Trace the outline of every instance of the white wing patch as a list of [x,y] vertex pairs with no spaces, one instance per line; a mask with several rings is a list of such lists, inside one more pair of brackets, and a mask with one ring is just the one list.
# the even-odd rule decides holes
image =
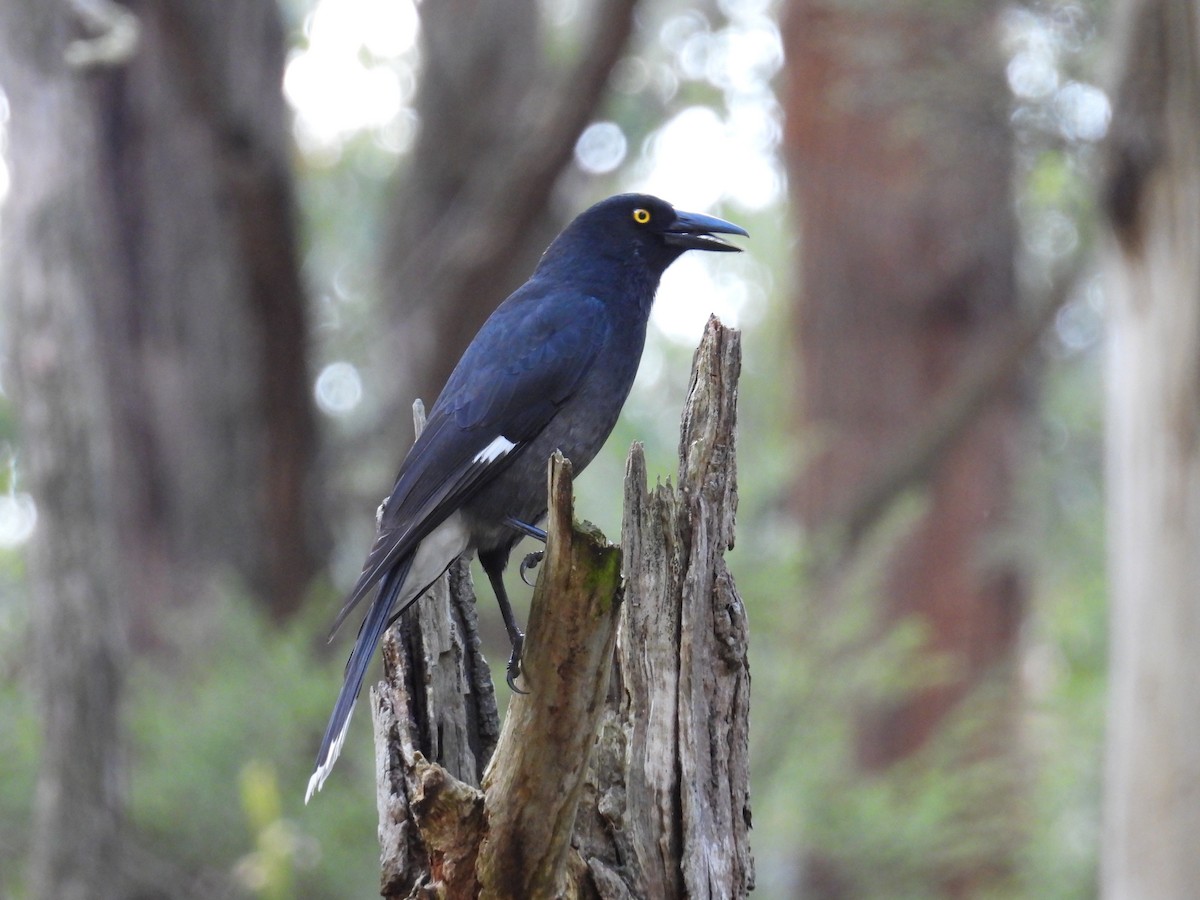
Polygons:
[[489,464],[508,454],[517,445],[500,434],[471,460],[475,463]]

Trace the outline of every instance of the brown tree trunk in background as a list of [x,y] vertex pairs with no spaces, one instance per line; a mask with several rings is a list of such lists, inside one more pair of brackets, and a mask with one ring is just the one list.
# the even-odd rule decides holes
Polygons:
[[[99,377],[110,396],[115,454],[112,495],[136,636],[152,640],[154,607],[202,594],[215,576],[237,574],[278,619],[295,609],[318,562],[313,556],[308,499],[316,436],[307,372],[307,321],[295,242],[288,133],[281,89],[284,37],[278,11],[272,0],[242,0],[221,4],[178,0],[168,3],[99,4],[115,16],[111,22],[64,18],[54,39],[60,51],[69,39],[97,33],[96,47],[114,33],[130,35],[124,59],[56,72],[80,92],[79,121],[64,121],[59,136],[33,130],[19,81],[15,83],[11,137],[15,153],[35,139],[71,144],[77,129],[93,129],[96,135],[87,163],[99,227],[107,231],[106,275],[90,288]],[[39,191],[30,174],[14,171],[14,192]]]
[[620,58],[631,34],[636,0],[591,3],[577,43],[577,55],[564,66],[549,63],[537,5],[526,0],[428,0],[420,5],[423,68],[415,111],[422,125],[411,158],[400,172],[381,259],[380,283],[390,322],[380,385],[391,393],[392,422],[407,422],[402,412],[416,396],[432,404],[461,353],[492,310],[529,275],[538,257],[561,226],[561,215],[550,207],[553,189],[570,160],[577,137],[597,113],[611,69]]
[[[934,401],[963,377],[965,363],[1015,325],[1014,243],[1006,85],[995,45],[993,1],[939,5],[910,3],[876,8],[834,0],[791,0],[784,29],[787,48],[785,149],[800,238],[794,332],[801,373],[797,426],[809,464],[795,491],[796,507],[812,532],[839,528],[860,486],[888,465],[889,455],[928,416]],[[1009,524],[1024,411],[1014,384],[988,402],[930,469],[924,484],[927,505],[891,552],[881,592],[884,624],[915,615],[925,624],[928,652],[950,657],[953,676],[896,704],[864,710],[857,732],[858,763],[868,771],[884,769],[921,749],[955,705],[994,674],[1011,693],[1014,654],[1025,594],[1017,562],[999,552],[996,539]],[[1011,723],[1002,704],[985,729],[994,748],[1010,741]],[[961,893],[986,874],[950,872],[946,880],[948,894]],[[820,587],[828,593],[836,583],[836,562]],[[858,530],[845,536],[844,555],[862,535]],[[1004,848],[996,848],[995,868],[1004,870]]]
[[1116,238],[1110,257],[1111,311],[1107,427],[1110,569],[1112,586],[1109,720],[1107,740],[1102,883],[1105,898],[1181,898],[1194,896],[1200,875],[1196,836],[1200,831],[1200,706],[1200,656],[1200,411],[1200,50],[1200,10],[1189,0],[1126,0],[1117,9],[1118,80],[1105,187],[1106,210]]
[[123,469],[126,550],[146,580],[135,588],[135,601],[179,595],[186,582],[228,564],[279,619],[296,607],[316,563],[310,548],[308,495],[316,438],[307,371],[307,319],[296,248],[287,121],[280,87],[285,47],[279,12],[273,0],[241,0],[221,4],[176,0],[130,4],[142,27],[138,50],[126,67],[95,75],[95,116],[106,125],[105,155],[97,162],[118,227],[120,291],[97,300],[103,311],[105,365],[122,414],[118,431]]

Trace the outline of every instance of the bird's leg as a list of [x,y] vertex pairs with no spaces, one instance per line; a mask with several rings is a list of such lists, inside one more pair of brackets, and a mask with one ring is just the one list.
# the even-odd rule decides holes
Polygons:
[[[509,516],[504,519],[506,525],[523,534],[545,543],[546,539],[546,532],[542,529],[519,520],[513,517]],[[536,568],[544,557],[544,551],[538,550],[525,555],[520,565],[519,572],[522,581],[528,585],[533,586],[526,576],[528,570]]]
[[521,673],[521,660],[523,648],[524,636],[517,624],[502,578],[504,567],[507,561],[509,548],[501,548],[496,550],[478,553],[478,558],[493,588],[509,638],[512,649],[506,672],[506,682],[514,693],[528,693],[516,686],[516,680]]

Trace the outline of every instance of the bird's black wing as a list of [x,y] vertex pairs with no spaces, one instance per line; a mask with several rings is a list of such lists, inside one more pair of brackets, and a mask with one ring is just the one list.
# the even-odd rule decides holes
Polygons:
[[404,461],[384,511],[380,530],[359,578],[334,622],[334,631],[391,567],[415,549],[419,542],[483,486],[499,475],[551,421],[561,405],[574,394],[609,335],[603,303],[591,297],[575,298],[570,302],[554,302],[553,296],[529,298],[518,294],[495,312],[464,354],[429,416],[428,423]]

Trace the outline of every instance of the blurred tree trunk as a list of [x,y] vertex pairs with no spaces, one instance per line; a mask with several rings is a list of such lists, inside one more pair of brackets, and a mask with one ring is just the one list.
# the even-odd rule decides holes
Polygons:
[[156,608],[191,598],[228,572],[239,574],[278,617],[295,607],[315,562],[308,551],[306,493],[316,434],[308,397],[304,300],[297,273],[284,109],[280,94],[283,36],[276,6],[269,1],[134,3],[0,0],[0,82],[9,100],[12,189],[4,212],[3,269],[12,383],[20,431],[20,468],[38,505],[38,527],[31,546],[30,589],[35,642],[30,657],[42,721],[43,750],[34,812],[31,897],[60,898],[121,896],[123,786],[120,713],[128,631],[152,640]]
[[[987,0],[936,6],[911,2],[877,9],[845,0],[790,0],[785,30],[788,55],[785,150],[801,239],[793,326],[801,373],[797,425],[809,463],[795,489],[795,506],[813,534],[835,535],[839,543],[818,587],[833,599],[839,570],[872,522],[846,520],[858,487],[889,466],[889,459],[929,418],[936,401],[964,377],[967,362],[1015,324],[1014,245],[1006,87],[993,29],[998,4]],[[961,700],[994,675],[1008,698],[1014,689],[1012,666],[1025,595],[1017,562],[998,550],[996,538],[1009,526],[1024,408],[1010,377],[921,475],[926,506],[891,552],[883,580],[881,629],[905,617],[918,617],[927,631],[927,652],[949,658],[952,674],[943,682],[896,703],[864,709],[857,727],[858,764],[866,771],[879,771],[918,752]],[[946,895],[965,895],[1008,867],[1005,847],[997,846],[991,861],[943,874]],[[1002,702],[990,712],[980,753],[999,752],[1011,741],[1011,710]],[[836,869],[815,876],[815,896],[843,896],[850,889]]]
[[1115,238],[1110,260],[1112,293],[1108,385],[1109,548],[1112,585],[1110,687],[1102,884],[1104,897],[1194,897],[1200,874],[1196,842],[1200,819],[1195,786],[1200,785],[1200,666],[1196,649],[1200,644],[1200,356],[1200,10],[1189,0],[1126,0],[1116,15],[1119,77],[1108,155],[1105,204]]
[[[574,55],[565,63],[551,64],[537,4],[522,0],[428,0],[419,5],[423,69],[415,108],[421,127],[411,158],[400,173],[388,213],[389,221],[381,257],[380,284],[387,310],[389,337],[379,369],[385,372],[393,413],[387,420],[401,425],[408,420],[403,412],[416,396],[432,403],[468,342],[499,302],[528,277],[539,256],[561,225],[561,216],[551,208],[552,191],[572,157],[575,141],[599,109],[609,74],[628,44],[637,0],[585,3]],[[397,447],[408,444],[397,434]]]
[[2,257],[4,310],[10,342],[7,370],[22,440],[21,471],[38,503],[38,525],[29,548],[32,684],[41,718],[41,760],[33,811],[29,896],[38,900],[80,900],[124,897],[121,857],[124,805],[120,711],[127,654],[115,527],[113,411],[102,378],[94,297],[117,289],[111,260],[117,250],[105,193],[94,175],[104,136],[92,112],[89,85],[66,67],[64,51],[75,24],[65,5],[29,1],[0,3],[0,75],[11,104],[13,189],[4,210]]
[[[214,578],[235,573],[278,619],[295,609],[318,562],[312,552],[308,499],[316,436],[307,375],[307,322],[295,241],[288,133],[280,86],[285,44],[278,11],[272,0],[243,0],[222,4],[175,0],[166,3],[62,4],[51,29],[36,35],[48,60],[61,56],[71,39],[80,64],[9,65],[3,77],[13,105],[11,133],[14,154],[33,159],[50,144],[73,146],[82,128],[96,133],[86,161],[96,227],[105,231],[104,276],[89,287],[97,367],[92,373],[108,392],[115,454],[111,475],[126,593],[139,639],[154,639],[153,607],[203,594]],[[59,119],[59,132],[33,128],[37,82],[52,79],[71,87],[78,99],[73,116]],[[23,41],[35,4],[8,0],[14,58],[28,57]],[[39,195],[52,171],[16,165],[13,193]],[[127,42],[120,59],[88,59],[88,54],[109,52],[112,41]]]

